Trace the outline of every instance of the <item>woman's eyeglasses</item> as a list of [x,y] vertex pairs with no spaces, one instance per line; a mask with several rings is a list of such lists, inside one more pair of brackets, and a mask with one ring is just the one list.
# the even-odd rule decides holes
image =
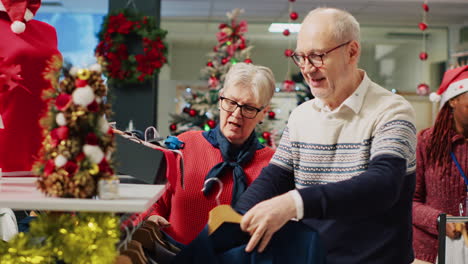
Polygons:
[[264,107],[258,108],[252,106],[246,105],[241,105],[236,102],[236,101],[220,96],[219,98],[221,102],[221,105],[220,103],[222,109],[228,112],[233,112],[239,107],[241,110],[241,115],[246,118],[251,119],[255,118],[258,113],[264,109]]

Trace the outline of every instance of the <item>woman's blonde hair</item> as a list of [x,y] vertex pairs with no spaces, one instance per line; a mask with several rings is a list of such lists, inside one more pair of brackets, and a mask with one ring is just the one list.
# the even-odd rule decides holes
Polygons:
[[275,81],[274,76],[272,72],[269,68],[262,66],[252,64],[242,63],[236,63],[231,67],[226,76],[223,89],[219,90],[221,95],[223,91],[236,87],[242,89],[251,89],[257,102],[258,102],[264,107],[270,104],[271,99],[273,96],[275,89]]

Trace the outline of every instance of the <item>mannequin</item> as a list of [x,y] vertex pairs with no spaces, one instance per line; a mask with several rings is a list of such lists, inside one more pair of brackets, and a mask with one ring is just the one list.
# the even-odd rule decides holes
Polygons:
[[10,81],[0,89],[0,113],[4,128],[0,128],[0,167],[2,171],[3,177],[16,176],[33,176],[31,170],[43,140],[42,129],[39,123],[40,118],[46,113],[47,104],[42,98],[43,90],[51,88],[51,83],[44,78],[44,71],[53,59],[62,60],[57,47],[57,37],[55,29],[48,24],[32,19],[41,4],[41,0],[0,0],[0,77],[6,73],[7,77]]

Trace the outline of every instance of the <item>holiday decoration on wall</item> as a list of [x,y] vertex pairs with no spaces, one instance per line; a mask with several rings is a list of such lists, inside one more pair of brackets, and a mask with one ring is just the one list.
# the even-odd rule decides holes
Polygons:
[[[424,0],[423,4],[422,5],[422,20],[418,25],[419,28],[422,32],[422,50],[419,54],[419,58],[421,62],[421,69],[425,69],[424,65],[427,61],[429,54],[428,56],[427,49],[427,36],[426,31],[428,27],[427,20],[427,15],[429,11],[428,1]],[[424,71],[422,71],[421,76],[421,81],[418,85],[416,91],[418,95],[424,96],[428,95],[430,91],[430,87],[423,81],[424,79]]]
[[66,214],[48,213],[50,214],[40,214],[35,220],[30,222],[30,229],[28,233],[19,233],[7,242],[0,240],[0,264],[14,264],[18,263],[29,264],[70,263],[79,264],[92,263],[113,264],[118,254],[115,246],[120,237],[118,228],[119,222],[118,218],[109,213],[90,213]]
[[111,164],[111,155],[114,150],[114,140],[113,131],[105,118],[111,116],[110,104],[106,102],[107,88],[101,77],[101,66],[96,64],[88,69],[80,69],[72,68],[59,83],[55,82],[55,88],[44,92],[44,97],[49,103],[49,112],[41,121],[45,137],[39,159],[34,166],[35,173],[39,176],[38,183],[38,188],[48,196],[59,197],[90,198],[97,195],[97,187],[100,179],[111,179],[115,177]]
[[151,79],[167,61],[167,45],[162,41],[168,32],[158,28],[154,17],[150,16],[146,16],[136,10],[127,9],[123,9],[112,12],[104,18],[100,32],[98,34],[99,42],[95,50],[98,61],[103,67],[103,72],[112,84],[122,84],[141,83]]
[[[225,76],[231,66],[239,62],[252,63],[250,56],[250,52],[253,47],[249,43],[244,35],[248,29],[248,23],[244,20],[238,21],[238,16],[244,11],[241,9],[235,9],[227,13],[228,21],[218,25],[219,32],[216,35],[217,43],[214,47],[212,52],[208,54],[209,58],[201,71],[202,79],[207,80],[208,89],[196,90],[187,86],[182,97],[185,105],[181,113],[175,114],[171,114],[172,120],[169,126],[171,134],[176,135],[189,130],[203,130],[207,131],[216,127],[219,117],[218,103],[219,97],[218,91],[223,87]],[[268,130],[269,123],[275,119],[273,117],[269,122],[266,117],[265,123],[256,127],[259,140],[263,143],[271,145],[271,140],[266,140],[263,136],[263,132]]]
[[[294,92],[297,90],[296,87],[296,83],[292,80],[291,79],[291,56],[292,56],[294,52],[292,48],[292,39],[290,35],[290,30],[286,28],[283,32],[283,35],[288,38],[288,47],[284,52],[284,56],[286,57],[287,61],[287,73],[286,71],[285,79],[279,89],[277,87],[277,92]],[[288,24],[291,25],[291,23],[299,18],[298,13],[294,11],[293,4],[294,0],[289,0],[288,7],[289,16],[288,20]]]

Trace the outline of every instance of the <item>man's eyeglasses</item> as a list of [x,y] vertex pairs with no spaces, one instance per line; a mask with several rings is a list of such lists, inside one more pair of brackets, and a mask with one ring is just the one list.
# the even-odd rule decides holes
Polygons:
[[306,57],[307,59],[311,65],[312,65],[317,68],[319,68],[323,66],[324,65],[323,61],[323,57],[328,54],[335,50],[336,50],[350,43],[352,41],[348,41],[320,54],[316,54],[314,53],[307,55],[302,55],[294,53],[290,56],[298,67],[302,67],[305,66],[306,61]]
[[241,110],[241,115],[246,118],[251,119],[255,118],[258,113],[264,109],[264,107],[258,108],[252,106],[246,105],[241,105],[236,102],[236,101],[220,96],[219,98],[221,102],[221,108],[226,111],[229,112],[233,112],[239,107]]

